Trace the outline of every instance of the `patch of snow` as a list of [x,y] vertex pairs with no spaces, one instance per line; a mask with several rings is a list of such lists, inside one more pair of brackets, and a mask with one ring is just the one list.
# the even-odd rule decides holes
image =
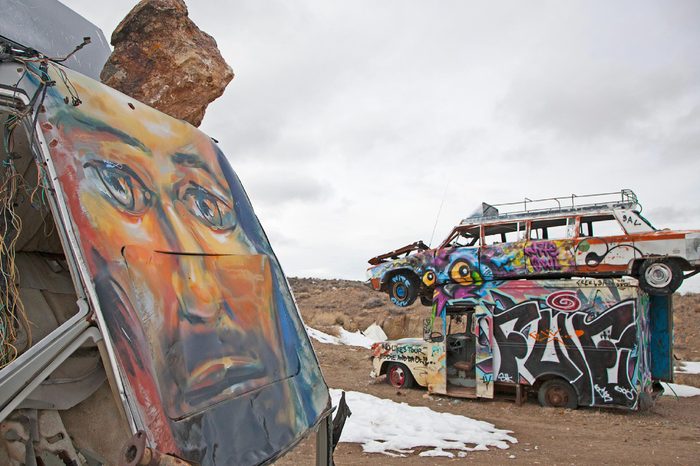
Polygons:
[[661,382],[665,389],[663,395],[666,396],[672,396],[685,397],[700,396],[700,388],[695,387],[687,385],[678,384]]
[[338,327],[339,336],[337,337],[327,334],[319,330],[306,326],[306,329],[309,336],[322,343],[337,345],[341,344],[360,347],[369,348],[376,342],[387,340],[382,328],[375,324],[371,324],[364,333],[360,331],[354,332],[350,332],[341,327]]
[[336,337],[310,327],[306,325],[306,329],[308,336],[322,343],[337,345],[341,344],[337,336]]
[[679,369],[675,371],[675,373],[696,374],[700,374],[700,362],[692,361],[681,361],[679,365]]
[[[391,456],[404,456],[411,453],[418,447],[432,447],[433,449],[422,452],[419,456],[454,456],[454,454],[443,450],[456,450],[460,452],[487,450],[489,446],[504,449],[509,448],[509,443],[517,443],[517,439],[509,435],[512,431],[497,429],[493,424],[450,413],[440,413],[425,407],[417,407],[380,398],[360,392],[347,391],[346,400],[352,414],[347,420],[340,438],[340,442],[361,443],[365,453],[381,453]],[[339,402],[342,390],[330,389],[334,406]]]
[[447,457],[452,458],[456,455],[450,452],[447,452],[439,448],[436,448],[432,450],[429,450],[419,453],[419,456],[424,457]]
[[364,335],[359,331],[353,333],[348,331],[341,327],[339,330],[339,339],[342,344],[367,348],[370,348],[375,342],[374,340]]

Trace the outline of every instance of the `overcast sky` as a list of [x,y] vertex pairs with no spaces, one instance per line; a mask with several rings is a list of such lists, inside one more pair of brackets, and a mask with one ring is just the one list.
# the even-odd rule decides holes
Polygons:
[[[364,279],[367,258],[417,240],[429,241],[442,203],[433,244],[440,241],[456,223],[483,202],[498,203],[533,198],[633,189],[642,201],[645,215],[659,228],[700,228],[700,1],[550,1],[528,2],[316,0],[188,1],[191,20],[213,37],[236,75],[223,96],[210,106],[201,129],[217,139],[241,178],[288,276]],[[66,4],[102,28],[107,37],[137,1],[64,0]],[[700,291],[700,276],[683,285],[682,291]]]

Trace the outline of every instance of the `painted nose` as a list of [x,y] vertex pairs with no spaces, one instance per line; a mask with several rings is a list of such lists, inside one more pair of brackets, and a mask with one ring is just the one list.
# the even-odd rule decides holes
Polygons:
[[181,299],[181,309],[187,319],[209,321],[217,318],[222,309],[222,302],[220,286],[216,277],[214,257],[205,255],[206,248],[191,230],[189,225],[182,218],[173,204],[163,205],[163,214],[166,221],[164,230],[170,253],[176,256],[177,266],[173,272],[172,282]]
[[222,309],[222,299],[219,285],[210,263],[214,259],[203,256],[191,255],[183,255],[178,257],[180,266],[173,278],[177,281],[184,281],[179,285],[185,318],[193,318],[205,321],[211,321],[217,319]]

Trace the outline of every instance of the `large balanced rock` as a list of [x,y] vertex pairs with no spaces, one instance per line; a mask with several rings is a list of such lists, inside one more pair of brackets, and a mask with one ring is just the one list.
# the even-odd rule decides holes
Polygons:
[[183,0],[143,0],[135,6],[116,28],[111,38],[114,51],[105,65],[100,77],[104,83],[163,112],[197,126],[201,123],[208,104],[223,94],[225,87],[233,79],[233,72],[223,59],[213,38],[199,29],[189,18],[187,8]]

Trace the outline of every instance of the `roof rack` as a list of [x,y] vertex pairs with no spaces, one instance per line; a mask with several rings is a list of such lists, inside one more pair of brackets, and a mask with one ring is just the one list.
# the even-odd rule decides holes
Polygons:
[[[522,217],[585,211],[590,211],[617,208],[641,210],[641,206],[634,192],[629,189],[622,189],[622,191],[581,195],[572,194],[568,196],[534,199],[524,198],[523,201],[490,205],[486,203],[482,203],[481,207],[468,217],[462,220],[461,224],[479,223],[485,220],[491,220]],[[507,208],[508,212],[501,212],[501,208]]]

